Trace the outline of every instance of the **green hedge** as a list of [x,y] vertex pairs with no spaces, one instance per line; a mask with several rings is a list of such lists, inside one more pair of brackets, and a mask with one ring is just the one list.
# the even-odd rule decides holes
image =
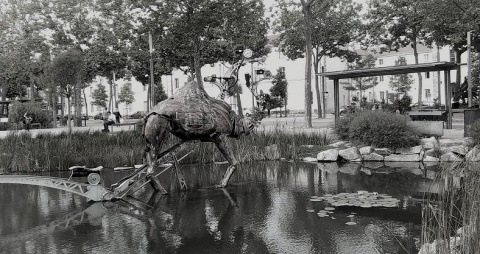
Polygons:
[[406,116],[377,110],[373,111],[366,110],[345,116],[341,118],[339,124],[335,129],[336,134],[342,139],[366,145],[370,145],[378,147],[398,148],[399,147],[409,147],[417,145],[420,143],[420,139],[418,135],[407,123],[411,120]]
[[11,108],[9,115],[9,121],[13,123],[19,123],[26,112],[33,120],[31,121],[40,123],[42,127],[48,127],[51,122],[52,122],[52,118],[51,111],[46,110],[42,108],[42,104],[37,102],[29,102],[25,103],[17,102],[13,102]]

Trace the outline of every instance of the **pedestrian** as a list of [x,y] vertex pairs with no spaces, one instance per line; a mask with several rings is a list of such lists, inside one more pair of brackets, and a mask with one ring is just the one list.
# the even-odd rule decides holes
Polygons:
[[112,114],[116,115],[115,116],[115,119],[116,123],[120,123],[120,118],[122,118],[122,117],[119,111],[118,110]]
[[104,127],[103,132],[109,132],[109,127],[107,126],[113,125],[115,122],[115,118],[113,114],[112,115],[110,111],[107,111],[107,116],[108,117],[104,118],[104,124],[103,122]]
[[22,122],[24,125],[26,130],[28,131],[30,130],[30,126],[33,119],[31,118],[33,117],[28,116],[28,112],[26,112],[23,117]]

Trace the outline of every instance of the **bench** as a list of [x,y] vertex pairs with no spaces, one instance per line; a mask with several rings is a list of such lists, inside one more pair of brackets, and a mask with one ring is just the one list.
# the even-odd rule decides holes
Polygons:
[[416,111],[411,111],[408,113],[410,117],[413,121],[447,121],[447,111],[439,110],[420,110]]
[[114,126],[118,127],[123,126],[129,126],[129,130],[130,130],[130,126],[133,126],[133,129],[136,130],[137,126],[141,126],[142,123],[140,122],[125,122],[123,123],[115,123],[111,125],[110,126],[111,131],[113,132],[113,128]]
[[40,129],[41,128],[41,124],[39,123],[31,123],[30,126],[31,130],[32,129],[36,128],[34,129]]

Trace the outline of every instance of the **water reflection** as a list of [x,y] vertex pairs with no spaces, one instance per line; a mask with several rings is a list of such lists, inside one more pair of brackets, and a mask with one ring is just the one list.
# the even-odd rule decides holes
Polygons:
[[[167,196],[156,195],[149,189],[142,190],[129,202],[102,203],[88,204],[82,197],[56,190],[40,187],[5,184],[0,185],[0,253],[232,253],[412,253],[417,251],[420,232],[420,202],[414,198],[431,189],[432,181],[426,176],[436,174],[427,168],[395,169],[378,167],[378,165],[342,164],[300,164],[271,162],[246,165],[242,165],[232,179],[232,186],[225,190],[217,190],[206,188],[218,182],[227,166],[223,165],[198,165],[182,166],[190,191],[186,193],[177,191],[177,181],[172,173],[162,175],[161,182],[172,193]],[[309,201],[310,196],[330,193],[353,192],[359,190],[375,191],[388,194],[402,201],[398,208],[339,208],[328,218],[320,218],[314,213],[306,212],[307,208],[317,210],[325,208],[325,203]],[[102,176],[107,187],[129,173],[106,171]],[[358,225],[352,226],[345,225],[352,213],[357,214],[353,218]]]

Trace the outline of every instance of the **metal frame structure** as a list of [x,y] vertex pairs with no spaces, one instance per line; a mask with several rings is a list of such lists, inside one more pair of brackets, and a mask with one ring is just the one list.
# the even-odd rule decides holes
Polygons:
[[450,62],[434,62],[432,63],[428,63],[409,65],[393,66],[378,68],[364,69],[360,69],[340,71],[319,73],[318,76],[326,77],[334,81],[334,104],[335,126],[339,125],[340,109],[339,101],[340,103],[339,93],[340,89],[339,84],[339,79],[356,78],[374,76],[407,74],[423,72],[444,71],[445,101],[447,116],[447,124],[446,129],[452,129],[452,111],[451,107],[452,89],[450,82],[450,71],[458,68],[458,64]]

